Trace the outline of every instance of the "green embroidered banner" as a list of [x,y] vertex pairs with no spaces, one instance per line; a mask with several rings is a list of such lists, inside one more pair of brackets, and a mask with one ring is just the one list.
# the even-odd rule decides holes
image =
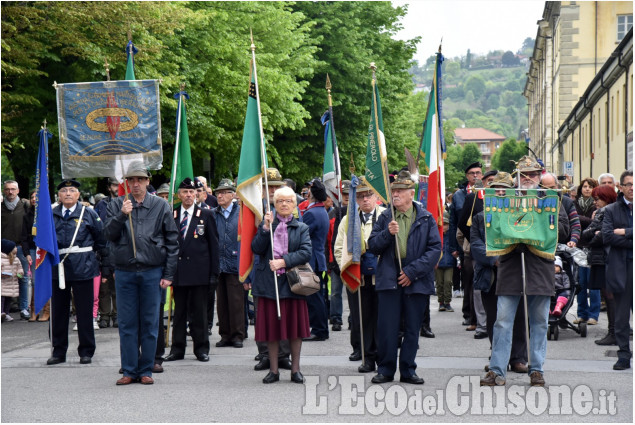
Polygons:
[[526,244],[532,253],[544,258],[554,259],[558,236],[558,214],[560,203],[556,190],[535,190],[514,191],[507,189],[507,196],[496,196],[496,189],[486,189],[484,199],[484,215],[487,256],[495,256],[510,253],[519,244]]

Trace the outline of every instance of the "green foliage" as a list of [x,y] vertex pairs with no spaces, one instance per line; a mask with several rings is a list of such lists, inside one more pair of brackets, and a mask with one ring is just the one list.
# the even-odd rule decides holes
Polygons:
[[521,141],[517,142],[514,138],[510,139],[507,139],[495,153],[492,158],[492,168],[496,169],[500,171],[505,171],[511,173],[515,168],[513,161],[518,161],[522,156],[527,154],[526,144]]
[[470,91],[474,94],[475,98],[479,98],[485,94],[486,85],[484,80],[479,74],[475,74],[470,76],[467,80],[465,84],[465,90]]

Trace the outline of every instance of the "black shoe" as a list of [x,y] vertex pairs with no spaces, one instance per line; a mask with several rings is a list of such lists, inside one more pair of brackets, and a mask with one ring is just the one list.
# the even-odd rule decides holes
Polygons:
[[603,338],[598,340],[594,340],[595,344],[603,346],[612,345],[617,345],[617,342],[614,335],[610,334],[608,334]]
[[338,323],[336,323],[332,325],[332,331],[341,331],[342,329],[342,325]]
[[483,339],[488,337],[488,336],[487,332],[476,332],[474,335],[474,339]]
[[280,369],[291,370],[292,368],[291,362],[289,358],[285,357],[281,358],[279,358],[278,363],[278,368]]
[[218,347],[228,347],[233,345],[233,343],[231,341],[223,339],[222,339],[216,343],[215,346]]
[[464,321],[462,323],[463,326],[469,326],[471,323],[469,319],[468,317],[468,319],[464,319]]
[[83,356],[81,357],[80,358],[80,364],[88,364],[92,363],[92,358],[88,356]]
[[270,363],[269,358],[262,358],[259,363],[254,366],[254,370],[259,371],[269,369],[270,365]]
[[254,358],[255,361],[259,361],[262,360],[263,356],[263,354],[259,354],[261,353],[257,354]]
[[360,351],[355,351],[349,356],[349,360],[352,361],[358,361],[362,359],[362,356]]
[[626,359],[618,359],[618,361],[613,365],[613,369],[616,370],[624,370],[629,369],[631,368],[630,364],[630,360]]
[[208,333],[208,335],[212,335],[212,327],[208,327],[207,331]]
[[432,332],[430,328],[428,328],[422,327],[420,333],[421,336],[427,338],[435,338],[435,334]]
[[99,321],[99,328],[103,329],[104,328],[108,328],[109,326],[109,322],[108,320],[104,318]]
[[236,340],[232,342],[232,346],[235,348],[243,348],[243,341],[237,340]]
[[366,362],[360,366],[358,368],[358,372],[361,373],[365,373],[374,372],[376,369],[375,362],[370,360],[366,360]]
[[304,383],[304,377],[300,371],[291,374],[291,381],[295,383],[300,383],[300,384]]
[[304,341],[325,341],[327,338],[316,336],[318,335],[312,334],[310,335],[312,336],[301,339]]
[[115,317],[113,318],[112,319],[112,327],[114,328],[118,328],[118,321],[116,317]]
[[424,380],[416,375],[415,373],[413,376],[407,377],[401,376],[400,378],[400,382],[412,384],[416,385],[420,385],[424,384]]
[[378,373],[378,374],[374,376],[371,380],[372,383],[379,384],[390,382],[392,382],[394,378],[395,377],[389,377]]
[[255,320],[252,318],[249,319],[249,324],[253,326],[255,324]]
[[273,383],[279,381],[279,373],[275,374],[274,373],[270,371],[263,379],[263,383],[268,384]]
[[171,353],[165,357],[164,360],[165,361],[175,361],[184,359],[184,355],[182,354],[179,355]]
[[52,356],[54,357],[50,357],[47,361],[47,365],[53,365],[63,363],[67,362],[65,358],[58,357]]
[[205,353],[196,355],[197,360],[203,362],[207,362],[209,361],[209,357],[208,354],[203,354]]

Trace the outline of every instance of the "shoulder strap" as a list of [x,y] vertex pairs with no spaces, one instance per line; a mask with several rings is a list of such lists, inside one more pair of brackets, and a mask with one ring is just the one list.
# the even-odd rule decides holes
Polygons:
[[[69,247],[70,249],[74,244],[78,231],[81,225],[82,219],[85,211],[85,207],[83,204],[82,207],[79,219],[78,219],[75,231]],[[69,251],[65,256],[60,262],[61,265],[67,257],[70,253]]]

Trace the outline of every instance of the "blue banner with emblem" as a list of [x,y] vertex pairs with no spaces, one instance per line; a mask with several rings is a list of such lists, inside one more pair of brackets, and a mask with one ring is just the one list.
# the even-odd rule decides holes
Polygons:
[[135,80],[133,81],[112,81],[60,84],[56,83],[62,178],[87,177],[120,177],[131,161],[141,161],[150,169],[160,169],[162,165],[162,152],[159,97],[159,80]]

